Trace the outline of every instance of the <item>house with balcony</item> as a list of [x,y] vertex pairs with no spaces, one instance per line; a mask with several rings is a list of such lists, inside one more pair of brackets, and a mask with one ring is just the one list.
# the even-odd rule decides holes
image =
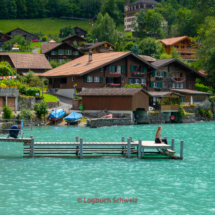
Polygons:
[[154,8],[158,2],[154,0],[139,0],[132,3],[130,3],[130,0],[127,0],[126,3],[126,5],[124,7],[124,31],[131,31],[133,29],[132,24],[132,23],[135,19],[136,18],[135,14],[142,10],[146,10],[145,11],[150,9],[154,9]]
[[66,42],[61,43],[51,42],[51,41],[48,43],[42,43],[41,46],[41,53],[44,54],[49,61],[55,61],[61,63],[65,61],[70,61],[78,58],[84,55],[84,52],[81,51],[77,48],[71,45]]
[[147,74],[151,72],[156,69],[156,67],[131,52],[111,52],[94,54],[93,55],[91,51],[89,55],[85,55],[72,61],[65,64],[47,72],[42,75],[49,79],[49,84],[48,89],[51,91],[55,91],[63,95],[71,95],[68,97],[72,97],[74,93],[74,85],[79,93],[83,88],[102,88],[106,87],[115,88],[123,88],[127,84],[141,84],[145,89],[148,85],[147,78]]
[[2,51],[2,47],[4,43],[13,38],[9,36],[10,35],[5,34],[0,31],[0,51]]
[[66,42],[67,43],[73,46],[74,46],[74,43],[77,43],[79,47],[80,46],[81,46],[82,43],[88,43],[90,42],[83,38],[82,35],[74,34],[75,35],[70,35],[62,39],[61,40],[62,43]]
[[181,56],[183,60],[192,61],[196,60],[196,52],[197,50],[192,46],[196,44],[190,39],[190,38],[186,36],[181,36],[183,37],[170,38],[159,40],[162,44],[164,48],[166,53],[169,54],[170,54],[172,49],[174,48],[178,51]]

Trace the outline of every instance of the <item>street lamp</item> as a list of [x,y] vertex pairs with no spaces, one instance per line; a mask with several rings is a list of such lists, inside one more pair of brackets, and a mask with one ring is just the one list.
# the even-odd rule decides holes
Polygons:
[[[18,67],[17,62],[17,51],[16,54],[16,87],[17,85],[17,65]],[[19,48],[17,46],[17,44],[15,48],[12,48],[12,50],[19,51]]]

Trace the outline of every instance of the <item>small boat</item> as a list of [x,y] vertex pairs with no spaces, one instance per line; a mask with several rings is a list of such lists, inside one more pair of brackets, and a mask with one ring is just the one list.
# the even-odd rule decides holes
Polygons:
[[112,118],[112,116],[114,115],[111,114],[107,115],[103,117],[100,118]]
[[82,118],[82,114],[74,112],[72,112],[72,113],[68,115],[68,116],[64,118],[67,123],[78,123],[78,121]]
[[48,120],[52,121],[56,121],[63,118],[65,115],[65,111],[61,109],[56,109],[52,111],[48,117]]

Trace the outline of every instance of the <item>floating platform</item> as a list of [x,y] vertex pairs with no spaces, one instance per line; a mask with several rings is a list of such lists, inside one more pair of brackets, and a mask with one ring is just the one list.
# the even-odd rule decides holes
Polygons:
[[[183,147],[184,141],[181,142],[180,156],[175,156],[174,145],[174,138],[171,145],[163,144],[158,144],[153,141],[141,141],[143,140],[136,141],[132,141],[132,137],[128,138],[126,143],[123,136],[121,142],[85,142],[77,136],[75,142],[34,142],[33,136],[30,138],[17,139],[11,138],[0,138],[0,142],[23,142],[23,156],[26,157],[77,157],[82,159],[84,157],[90,157],[113,156],[123,156],[129,158],[133,157],[144,158],[162,158],[179,159],[183,159]],[[155,150],[157,151],[147,151],[149,149]],[[160,156],[154,156],[158,154]]]

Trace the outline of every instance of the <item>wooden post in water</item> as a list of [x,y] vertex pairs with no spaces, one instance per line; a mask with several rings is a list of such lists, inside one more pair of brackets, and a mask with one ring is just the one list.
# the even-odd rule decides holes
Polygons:
[[125,142],[125,138],[123,136],[122,138],[122,142]]
[[[122,147],[122,155],[124,155],[124,151],[125,147],[123,145]],[[122,138],[122,142],[125,142],[125,138],[123,136]]]
[[[78,157],[79,146],[76,146],[76,154]],[[80,137],[76,136],[76,142],[79,142],[79,138]]]
[[139,140],[138,149],[138,157],[140,160],[141,156],[141,150],[142,140]]
[[174,152],[174,147],[175,149],[174,145],[174,141],[176,140],[172,139],[172,143],[171,147]]
[[80,138],[80,159],[83,159],[83,138]]
[[79,138],[80,137],[76,136],[76,142],[79,142]]
[[184,141],[182,140],[180,144],[180,159],[184,160],[183,159],[183,149]]
[[132,136],[130,136],[130,140],[132,143]]
[[127,143],[128,148],[127,151],[127,155],[129,159],[131,156],[131,142],[130,138],[128,138]]
[[34,139],[32,135],[31,138],[31,157],[34,158]]
[[167,137],[165,137],[164,138],[167,142]]

